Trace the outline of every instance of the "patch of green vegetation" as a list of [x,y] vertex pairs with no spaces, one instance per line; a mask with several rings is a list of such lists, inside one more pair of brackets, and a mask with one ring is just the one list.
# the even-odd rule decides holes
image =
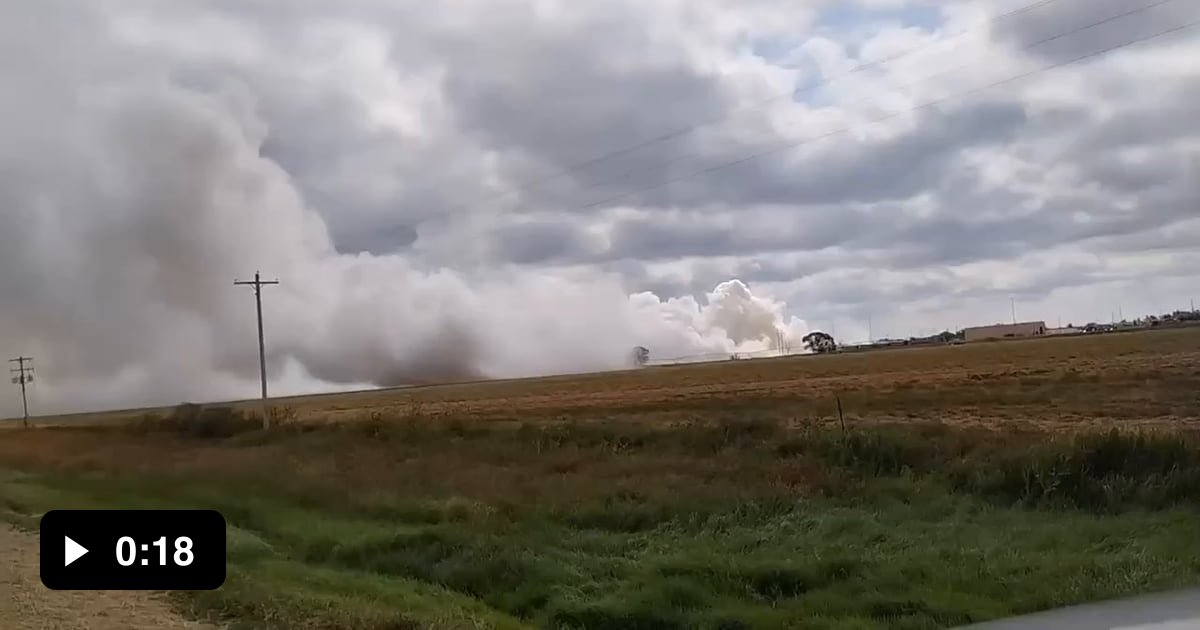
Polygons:
[[261,428],[261,420],[232,407],[219,405],[202,405],[190,403],[185,403],[177,406],[167,415],[147,413],[125,427],[130,430],[142,432],[174,432],[186,437],[207,439],[226,438],[256,430]]
[[[939,628],[1200,581],[1199,448],[1186,436],[1116,432],[1059,439],[971,432],[935,425],[870,429],[785,428],[770,422],[730,419],[665,428],[633,425],[489,427],[379,422],[369,437],[346,430],[284,432],[250,443],[233,436],[225,447],[318,456],[311,440],[323,439],[351,452],[363,439],[400,459],[423,450],[438,456],[461,455],[490,473],[514,466],[545,476],[546,462],[567,452],[581,464],[552,476],[591,484],[591,495],[553,500],[491,499],[486,486],[458,485],[463,494],[439,496],[360,483],[310,484],[263,474],[204,476],[184,470],[152,476],[130,472],[45,469],[0,477],[0,503],[10,515],[73,507],[201,507],[221,510],[229,523],[229,581],[220,591],[178,595],[180,605],[197,614],[256,628],[778,628]],[[795,492],[789,484],[750,489],[731,483],[667,492],[613,485],[587,474],[598,461],[641,467],[616,469],[635,478],[673,458],[702,467],[720,461],[733,476],[807,465],[822,472],[819,492]],[[213,444],[209,435],[187,437]]]
[[1200,450],[1194,442],[1177,435],[1124,434],[1114,430],[1106,434],[1078,436],[1069,446],[1053,443],[1043,445],[1019,456],[1009,453],[996,458],[989,467],[959,466],[951,471],[952,484],[957,489],[1025,505],[1060,506],[1118,512],[1133,506],[1149,509],[1157,509],[1200,500]]
[[516,629],[530,627],[472,599],[420,581],[278,559],[267,559],[262,561],[232,563],[225,586],[218,590],[177,597],[182,605],[196,616],[234,621],[230,627],[297,629],[358,628],[366,630],[392,630],[409,629],[452,630],[481,628]]

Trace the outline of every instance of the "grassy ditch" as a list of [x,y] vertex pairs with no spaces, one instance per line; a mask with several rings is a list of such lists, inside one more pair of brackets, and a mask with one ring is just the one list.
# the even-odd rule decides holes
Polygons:
[[1200,582],[1200,441],[1183,432],[1057,435],[958,428],[932,423],[843,429],[734,416],[699,419],[667,426],[617,422],[574,424],[479,423],[455,419],[390,419],[380,414],[336,427],[288,423],[268,435],[253,420],[209,411],[101,429],[63,428],[13,432],[0,448],[0,509],[16,521],[55,507],[202,507],[220,509],[231,525],[229,581],[219,592],[176,595],[181,608],[242,627],[303,628],[939,628],[1086,601]]

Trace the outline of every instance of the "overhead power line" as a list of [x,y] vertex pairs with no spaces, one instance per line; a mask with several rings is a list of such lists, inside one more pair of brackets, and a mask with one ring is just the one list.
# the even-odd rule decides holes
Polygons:
[[269,418],[265,404],[267,397],[267,385],[265,361],[265,348],[261,293],[263,286],[280,284],[278,280],[267,281],[261,280],[259,272],[256,271],[253,281],[234,281],[234,285],[247,285],[253,287],[256,300],[256,305],[261,387],[261,397],[264,402],[262,422],[264,430],[269,428]]
[[[865,124],[875,124],[983,92],[1019,81],[1048,71],[1071,65],[1124,48],[1156,39],[1200,25],[1200,19],[1129,41],[1030,71],[1022,73],[975,88],[925,102],[868,120]],[[829,132],[755,152],[746,156],[689,172],[642,188],[625,192],[571,208],[573,212],[603,205],[662,188],[668,185],[753,161],[763,157],[843,134],[853,129],[857,125],[847,125]],[[1119,17],[1125,17],[1174,0],[1165,0],[1151,6],[1126,13]],[[1110,22],[1117,18],[1107,18],[1104,22]],[[1097,23],[1084,28],[1095,27]]]
[[[1072,29],[1042,38],[1019,48],[1017,52],[1027,52],[1048,44],[1149,10],[1177,0],[1157,0],[1156,2],[1085,24]],[[658,169],[699,157],[704,157],[705,153],[700,150],[678,155],[656,163],[641,165],[625,172],[616,178],[599,181],[581,187],[572,192],[577,194],[606,185],[612,185],[633,175],[652,169]],[[898,86],[894,86],[894,90],[909,90],[928,81],[958,72],[976,65],[977,61],[969,61]],[[878,98],[873,96],[866,96],[845,104],[846,108]],[[579,209],[586,209],[593,206],[587,205]]]
[[[928,42],[887,57],[858,65],[844,73],[821,81],[802,90],[771,97],[771,101],[801,93],[830,83],[867,68],[880,66],[954,39],[985,25],[1008,19],[1062,0],[1041,0],[981,21],[977,26],[960,30],[948,37]],[[924,103],[862,123],[869,125],[1023,79],[1036,74],[1105,54],[1119,48],[1136,44],[1194,26],[1194,22],[1179,27],[1098,51],[962,93]],[[686,133],[723,120],[724,116],[719,119],[695,124],[586,161],[566,168],[547,177],[523,184],[488,198],[493,199],[531,188],[542,182],[584,169],[589,166]],[[773,153],[779,149],[769,149],[743,158],[707,167],[646,187],[569,208],[574,211],[587,209],[656,189],[709,172],[729,167]],[[1160,0],[1152,3],[1037,40],[1018,49],[1023,52],[1167,4],[1177,0]],[[575,195],[602,186],[615,184],[637,173],[642,173],[649,169],[657,169],[693,158],[705,156],[702,152],[697,151],[672,157],[664,161],[634,168],[615,178],[607,178],[573,190]],[[930,80],[971,67],[975,62],[960,65],[892,88],[896,90],[905,90]],[[784,148],[791,148],[845,133],[854,127],[848,126],[818,136],[788,143]],[[449,207],[448,212],[473,204],[461,204]],[[872,96],[854,100],[851,105],[870,100]]]
[[17,367],[11,368],[10,373],[12,376],[12,383],[20,385],[23,407],[23,426],[28,427],[29,414],[27,400],[27,385],[33,382],[34,378],[33,374],[34,370],[31,357],[20,356],[9,360],[10,363],[16,363]]
[[[880,58],[859,63],[840,73],[823,78],[804,87],[773,95],[748,105],[748,109],[757,109],[785,99],[793,99],[861,72],[906,58],[936,46],[945,44],[984,27],[991,26],[1043,7],[1064,0],[1040,0],[984,19],[944,37],[919,44]],[[686,136],[696,131],[722,122],[730,116],[726,112],[684,125],[672,130],[578,162],[546,175],[520,183],[513,188],[450,206],[446,211],[451,212],[478,204],[488,203],[502,197],[526,191],[555,180],[616,158],[631,154],[644,148]]]

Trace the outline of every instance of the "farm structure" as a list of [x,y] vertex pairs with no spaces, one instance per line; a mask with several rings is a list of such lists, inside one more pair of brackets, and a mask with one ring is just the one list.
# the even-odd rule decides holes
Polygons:
[[1010,324],[1000,324],[967,328],[963,332],[965,341],[969,342],[1013,338],[1021,338],[1042,336],[1046,334],[1046,324],[1042,321],[1035,321]]

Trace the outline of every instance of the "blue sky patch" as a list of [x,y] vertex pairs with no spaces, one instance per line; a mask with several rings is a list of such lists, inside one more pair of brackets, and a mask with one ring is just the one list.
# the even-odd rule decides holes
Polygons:
[[850,55],[857,56],[859,45],[872,37],[884,26],[918,28],[926,30],[935,30],[944,24],[940,8],[936,5],[916,3],[894,8],[872,9],[855,2],[838,2],[821,12],[810,32],[798,33],[794,35],[765,37],[752,39],[750,46],[752,54],[770,62],[802,70],[810,78],[797,86],[796,100],[818,104],[822,102],[819,85],[821,78],[814,76],[816,68],[806,56],[795,54],[796,49],[803,45],[812,35],[817,34],[842,43]]
[[750,45],[752,54],[772,62],[788,57],[793,50],[801,45],[814,33],[842,42],[854,49],[862,41],[871,37],[883,24],[932,30],[943,24],[940,8],[923,4],[884,9],[869,9],[852,2],[841,2],[822,11],[810,32],[798,33],[792,35],[751,38]]

